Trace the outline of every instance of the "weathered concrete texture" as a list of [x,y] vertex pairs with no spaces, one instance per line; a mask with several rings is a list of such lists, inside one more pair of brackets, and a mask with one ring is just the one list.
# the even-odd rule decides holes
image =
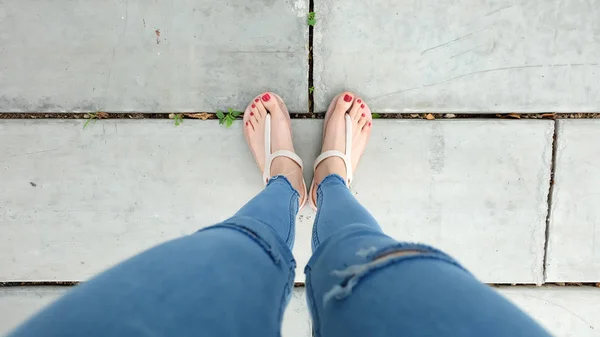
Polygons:
[[[231,129],[218,126],[216,121],[187,120],[178,128],[169,120],[115,121],[100,121],[83,129],[83,121],[64,121],[0,120],[0,175],[12,178],[0,180],[0,247],[8,247],[8,253],[0,254],[0,280],[84,280],[123,259],[164,241],[194,232],[199,229],[227,219],[263,188],[260,173],[244,142],[240,123],[236,122]],[[295,141],[299,154],[304,158],[315,157],[320,130],[314,121],[309,128],[301,128],[308,137],[296,134]],[[297,227],[311,228],[309,224],[301,217]],[[303,281],[302,265],[298,267],[297,276]]]
[[600,320],[600,289],[589,287],[542,287],[538,288],[532,287],[503,287],[498,290],[535,319],[556,337],[600,337]]
[[559,120],[558,126],[555,175],[550,223],[546,274],[548,282],[600,282],[600,218],[600,153],[597,148],[600,143],[600,120]]
[[177,111],[213,111],[230,107],[241,109],[254,95],[266,90],[275,90],[285,97],[292,111],[305,112],[307,108],[308,32],[306,21],[309,0],[263,0],[250,2],[241,0],[222,2],[206,0],[159,1],[125,0],[74,3],[66,0],[48,2],[29,0],[5,0],[0,9],[0,111],[20,112],[25,111],[116,111],[166,112]]
[[541,283],[545,221],[547,206],[553,125],[551,121],[498,121],[466,120],[449,122],[445,121],[399,121],[376,123],[372,139],[355,175],[354,193],[379,221],[388,234],[400,240],[426,242],[439,247],[459,259],[483,281],[491,283]]
[[293,294],[289,304],[284,313],[282,328],[282,336],[287,337],[311,337],[312,335],[311,320],[306,301],[305,289],[303,288],[294,288]]
[[[260,175],[244,142],[239,121],[230,129],[218,127],[216,121],[186,121],[179,128],[164,120],[102,120],[84,130],[82,120],[0,120],[0,173],[4,178],[0,182],[0,244],[8,253],[0,255],[0,280],[84,280],[123,259],[156,244],[226,219],[262,189]],[[385,231],[399,240],[420,241],[439,246],[458,258],[482,280],[497,283],[541,283],[544,233],[553,123],[548,121],[440,121],[388,120],[375,122],[373,137],[356,175],[354,193],[379,220]],[[322,120],[293,120],[295,147],[309,169],[319,152]],[[299,216],[294,254],[299,262],[295,280],[304,281],[303,268],[310,255],[309,240],[314,214],[306,209]],[[305,171],[307,183],[311,181],[312,172]]]
[[70,287],[57,287],[50,286],[46,287],[4,287],[0,288],[0,335],[4,336],[19,325],[23,321],[65,293]]
[[[33,314],[66,292],[70,288],[66,287],[10,287],[6,288],[0,288],[0,335],[5,335]],[[311,337],[310,320],[303,288],[295,288],[293,294],[292,298],[284,314],[282,329],[282,335],[285,337]]]
[[[501,287],[499,291],[544,326],[556,337],[596,337],[600,336],[597,331],[600,327],[600,306],[596,305],[600,302],[600,290],[588,287]],[[32,314],[65,292],[69,288],[40,287],[26,288],[12,287],[10,288],[0,288],[0,335],[4,335]],[[281,334],[285,337],[311,337],[310,319],[306,303],[304,288],[295,288],[291,301],[285,312]]]
[[441,111],[480,112],[600,111],[600,43],[600,21],[600,6],[590,1],[550,1],[544,0],[488,1],[468,0],[425,2],[417,0],[390,1],[361,1],[348,6],[346,2],[339,0],[315,1],[315,10],[318,16],[314,37],[314,71],[316,111],[324,111],[330,99],[338,92],[345,89],[354,90],[367,99],[373,110],[380,112]]

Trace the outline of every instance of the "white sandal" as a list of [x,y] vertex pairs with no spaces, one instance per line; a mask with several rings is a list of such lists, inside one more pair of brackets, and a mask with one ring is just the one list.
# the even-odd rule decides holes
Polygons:
[[[262,177],[265,187],[268,183],[270,178],[271,166],[274,159],[278,157],[286,157],[294,161],[300,166],[301,172],[303,172],[303,162],[297,154],[288,150],[279,150],[271,153],[271,114],[267,112],[267,115],[265,119],[265,149],[264,147],[265,158],[264,169]],[[287,108],[281,97],[273,93],[270,93],[278,102],[283,113],[287,116],[289,128],[291,134],[291,122],[288,109]],[[308,198],[306,185],[303,177],[302,182],[302,187],[304,191],[304,198],[300,204],[298,210],[300,211],[305,205]],[[243,121],[244,119],[244,124],[249,121],[251,106],[255,101],[251,101],[245,111]],[[246,127],[244,127],[244,134],[246,138],[246,141],[252,152],[252,149]],[[254,158],[258,157],[254,153]],[[260,96],[255,97],[260,99]]]
[[[345,153],[338,150],[329,150],[322,153],[316,158],[313,168],[316,171],[317,166],[326,159],[332,157],[338,157],[343,160],[346,168],[346,184],[348,189],[353,178],[353,174],[351,158],[352,144],[352,119],[346,112],[345,116],[346,130],[345,149]],[[328,123],[331,114],[335,108],[335,105],[341,95],[341,94],[333,99],[325,115],[324,126]],[[311,208],[316,211],[317,209],[316,202],[313,198],[314,190],[317,187],[313,179],[310,190],[309,199]],[[323,140],[325,135],[323,132]]]

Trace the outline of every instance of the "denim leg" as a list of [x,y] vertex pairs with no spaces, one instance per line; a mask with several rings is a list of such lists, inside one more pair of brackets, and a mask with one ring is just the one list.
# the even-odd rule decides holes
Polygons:
[[281,200],[294,200],[294,192],[286,187],[286,179],[271,179],[269,186],[232,218],[222,223],[160,245],[127,260],[75,288],[49,307],[40,312],[14,331],[11,336],[198,336],[279,336],[284,308],[289,300],[293,286],[295,262],[288,246],[293,225],[288,216],[297,210]]
[[317,189],[317,212],[313,226],[312,241],[313,253],[321,243],[334,233],[347,225],[355,223],[361,223],[369,226],[376,230],[381,231],[380,226],[370,213],[361,205],[347,187],[343,178],[336,174],[332,174],[325,177],[319,185]]
[[[307,298],[313,322],[314,335],[318,337],[387,336],[416,336],[429,337],[460,336],[464,337],[529,336],[550,336],[545,330],[519,309],[487,285],[481,283],[449,256],[438,250],[422,244],[400,243],[385,235],[371,217],[346,190],[339,188],[324,190],[328,185],[321,185],[324,199],[319,212],[329,216],[326,225],[328,236],[320,236],[322,228],[316,228],[319,244],[305,269]],[[338,217],[330,213],[334,211],[326,208],[331,205],[335,207]],[[369,221],[363,224],[355,220],[361,217]]]
[[234,217],[239,218],[248,217],[261,222],[273,228],[277,233],[286,243],[291,250],[293,247],[295,236],[295,222],[298,211],[299,203],[299,195],[285,176],[275,176],[270,178],[266,188],[251,200],[236,213]]

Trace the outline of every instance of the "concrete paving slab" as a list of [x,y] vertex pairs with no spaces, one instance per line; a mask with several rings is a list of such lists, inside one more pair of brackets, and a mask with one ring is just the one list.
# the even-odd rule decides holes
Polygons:
[[558,121],[556,160],[552,206],[550,221],[548,249],[546,272],[546,280],[550,282],[600,282],[600,218],[600,210],[598,206],[600,202],[600,153],[597,146],[600,142],[600,120],[591,120],[562,120]]
[[498,290],[505,296],[534,318],[556,337],[600,337],[600,319],[600,289],[588,287],[503,287]]
[[[597,331],[600,325],[600,308],[597,304],[600,300],[600,289],[584,287],[503,287],[498,291],[512,301],[544,326],[556,337],[596,337],[600,336]],[[0,288],[0,335],[4,335],[32,314],[65,292],[66,288],[44,287],[33,287],[29,288],[12,287],[8,288]],[[304,288],[295,288],[291,301],[285,312],[281,334],[285,337],[306,337],[311,336],[310,318],[306,304]]]
[[[65,293],[70,288],[66,287],[8,287],[4,288],[0,288],[0,335],[3,336],[15,328],[22,322],[48,304]],[[290,302],[284,314],[282,329],[282,335],[285,337],[310,337],[312,333],[310,326],[310,317],[307,308],[305,296],[303,288],[295,288]]]
[[355,177],[354,193],[380,222],[387,233],[400,240],[425,242],[441,248],[457,258],[486,283],[541,283],[545,222],[550,169],[553,123],[549,121],[504,121],[496,120],[416,121],[398,120],[376,124],[375,132]]
[[[12,247],[9,254],[0,254],[0,280],[84,280],[115,263],[161,242],[185,235],[228,218],[263,188],[259,172],[245,144],[239,121],[230,130],[217,125],[216,121],[186,121],[177,128],[168,120],[131,120],[99,121],[83,130],[83,121],[21,120],[1,120],[0,125],[0,173],[13,179],[0,181],[0,247]],[[315,157],[320,131],[316,124],[312,128],[304,128],[295,137],[299,155],[305,158]],[[299,218],[298,228],[304,227],[309,234],[312,216]],[[306,235],[299,233],[299,240],[308,241]],[[298,278],[303,281],[302,269],[299,265]]]
[[49,286],[45,287],[4,287],[0,288],[0,335],[4,336],[14,329],[23,321],[65,293],[70,287],[62,287]]
[[[244,143],[239,121],[230,129],[219,127],[216,121],[185,121],[179,128],[165,120],[101,120],[85,129],[81,120],[0,120],[0,171],[5,178],[0,184],[0,244],[8,253],[0,254],[0,281],[84,280],[119,261],[158,243],[187,234],[225,219],[262,189],[260,175]],[[544,234],[553,124],[549,121],[511,121],[453,120],[449,121],[377,120],[372,140],[356,175],[353,192],[379,220],[385,231],[397,239],[431,243],[457,257],[483,281],[493,283],[541,283]],[[322,120],[293,120],[296,150],[309,166],[319,153]],[[304,281],[303,268],[310,255],[310,232],[315,213],[306,208],[298,217],[295,253],[298,265],[295,281]],[[306,171],[306,181],[311,182],[312,172]]]
[[260,1],[251,2],[240,0],[217,2],[210,0],[183,0],[176,3],[166,0],[151,1],[125,0],[74,3],[66,0],[48,2],[31,0],[6,0],[0,8],[0,94],[0,112],[112,111],[117,112],[138,111],[142,112],[213,111],[230,107],[241,109],[255,95],[267,90],[277,91],[284,97],[291,111],[306,112],[308,103],[308,27],[306,23],[308,0]]
[[301,287],[302,288],[294,288],[293,294],[289,304],[284,313],[282,328],[282,336],[287,337],[309,337],[313,336],[312,331],[312,324],[306,301],[305,288]]
[[405,0],[396,4],[388,1],[362,1],[349,6],[342,0],[314,1],[317,18],[313,43],[314,55],[315,111],[324,111],[333,96],[344,89],[356,91],[368,101],[372,109],[379,112],[421,112],[425,111],[454,112],[545,112],[550,111],[569,112],[600,111],[600,98],[596,93],[600,91],[600,41],[596,38],[600,33],[600,7],[591,2],[531,0],[503,1],[483,1],[469,0],[424,2],[416,0]]

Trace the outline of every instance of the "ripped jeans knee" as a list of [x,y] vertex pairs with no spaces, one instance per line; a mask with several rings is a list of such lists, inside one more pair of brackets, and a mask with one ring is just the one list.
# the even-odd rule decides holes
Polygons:
[[332,286],[323,296],[323,307],[333,300],[342,300],[351,295],[353,289],[367,276],[389,266],[413,260],[430,259],[442,260],[463,269],[456,261],[446,254],[432,247],[420,244],[406,243],[398,243],[398,244],[378,249],[374,246],[361,248],[355,254],[368,260],[363,263],[351,265],[344,269],[336,269],[331,271],[331,275],[339,278],[340,282]]
[[324,241],[314,253],[305,269],[307,277],[307,284],[311,291],[312,301],[317,302],[319,306],[324,306],[333,300],[342,300],[350,295],[355,287],[359,286],[362,280],[376,272],[388,267],[409,261],[422,260],[434,260],[443,261],[463,269],[452,257],[437,249],[427,245],[415,243],[401,243],[383,233],[363,224],[350,224]]

